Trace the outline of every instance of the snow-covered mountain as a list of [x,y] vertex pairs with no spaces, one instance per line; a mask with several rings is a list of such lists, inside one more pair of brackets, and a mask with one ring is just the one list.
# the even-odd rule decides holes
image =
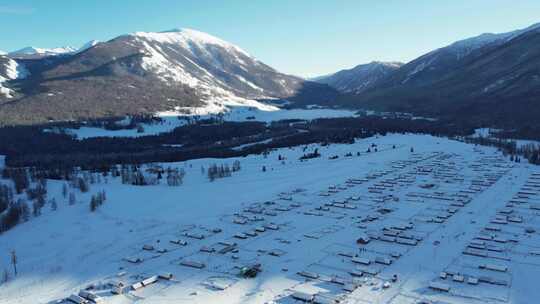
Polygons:
[[403,65],[403,63],[397,62],[381,62],[375,61],[370,63],[358,65],[352,69],[342,70],[333,74],[316,78],[315,81],[327,84],[342,92],[349,93],[360,93],[372,87],[381,79],[385,77],[399,68]]
[[65,47],[51,48],[39,48],[30,46],[8,53],[9,56],[13,58],[37,58],[50,56],[54,56],[71,54],[77,51],[77,49],[69,46]]
[[13,58],[22,59],[34,59],[52,56],[67,55],[71,55],[87,50],[101,42],[97,40],[91,40],[80,47],[76,48],[70,46],[53,48],[42,48],[29,46],[18,50],[7,53],[0,50],[0,55],[5,55],[9,56]]
[[524,29],[501,34],[485,34],[456,42],[448,46],[433,51],[406,64],[355,98],[353,102],[369,108],[376,108],[380,110],[409,112],[470,121],[481,121],[487,124],[498,124],[507,127],[535,123],[540,113],[537,97],[540,92],[540,23]]
[[119,38],[118,41],[136,47],[142,56],[138,63],[138,67],[146,73],[158,78],[165,82],[182,83],[199,90],[210,97],[234,95],[250,98],[266,98],[280,96],[292,96],[303,80],[279,73],[256,59],[238,47],[208,34],[189,29],[182,29],[165,32],[155,33],[140,32]]
[[[11,111],[19,113],[41,113],[43,118],[58,120],[131,114],[188,109],[197,113],[226,111],[226,105],[245,105],[263,108],[268,107],[254,99],[285,99],[291,102],[324,103],[337,95],[337,91],[326,85],[307,81],[297,77],[281,73],[258,60],[237,46],[211,35],[190,29],[181,29],[162,32],[139,32],[120,36],[109,41],[96,44],[86,50],[59,56],[49,56],[40,61],[27,62],[31,73],[34,77],[31,88],[25,87],[33,93],[24,96],[24,102],[14,102],[0,110],[0,119],[8,118]],[[30,116],[25,118],[36,120]]]
[[471,60],[471,58],[478,58],[482,56],[488,51],[508,42],[513,39],[525,33],[533,30],[540,29],[540,23],[538,23],[526,28],[505,33],[485,33],[478,36],[458,41],[451,44],[428,53],[406,64],[390,77],[386,83],[392,85],[408,84],[417,85],[423,85],[433,82],[443,75],[453,72],[457,67],[467,60]]
[[313,80],[321,83],[325,83],[345,93],[360,94],[374,87],[383,88],[398,85],[423,85],[431,82],[446,74],[455,70],[456,66],[472,56],[480,56],[484,53],[480,49],[497,47],[529,31],[540,29],[540,22],[526,28],[505,33],[486,33],[470,38],[458,41],[428,53],[406,64],[394,62],[375,62],[359,65],[351,69],[341,71],[328,75],[315,78]]
[[484,33],[478,36],[458,41],[452,44],[447,47],[455,52],[458,58],[462,58],[469,54],[473,51],[480,48],[490,45],[494,44],[499,45],[509,41],[514,38],[528,31],[540,29],[540,23],[537,23],[526,28],[504,33]]

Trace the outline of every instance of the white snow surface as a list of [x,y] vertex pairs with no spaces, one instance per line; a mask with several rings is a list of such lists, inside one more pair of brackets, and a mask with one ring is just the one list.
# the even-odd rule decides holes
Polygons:
[[[504,130],[500,129],[490,128],[479,128],[474,130],[474,133],[470,137],[477,138],[481,137],[486,138],[497,138],[496,133]],[[513,142],[515,142],[517,147],[519,148],[523,147],[527,145],[537,146],[540,147],[540,141],[535,140],[517,139],[509,138],[511,139],[505,139],[505,140]]]
[[[540,257],[529,254],[540,246],[538,234],[524,234],[523,227],[540,227],[539,213],[529,209],[535,199],[519,199],[527,202],[511,207],[505,206],[539,169],[526,164],[512,164],[492,148],[474,146],[441,138],[419,135],[389,135],[361,140],[352,145],[308,146],[307,152],[318,148],[324,157],[301,162],[297,159],[306,151],[303,147],[275,150],[265,157],[257,155],[240,158],[242,169],[231,177],[209,182],[199,169],[214,163],[231,163],[234,159],[203,159],[165,165],[186,169],[186,176],[182,187],[170,187],[163,185],[141,187],[122,185],[117,178],[92,185],[89,193],[77,193],[78,204],[69,206],[61,195],[62,181],[48,181],[49,198],[55,197],[59,206],[56,212],[45,210],[42,215],[18,226],[0,236],[0,263],[11,273],[8,253],[13,249],[17,252],[19,276],[0,286],[0,303],[19,304],[52,303],[93,284],[106,303],[300,303],[290,297],[294,292],[338,298],[344,303],[387,303],[391,304],[436,303],[533,303],[540,295],[535,278],[540,271]],[[385,228],[396,232],[398,228],[421,239],[415,247],[372,238],[369,244],[360,246],[355,243],[359,236],[382,235]],[[123,295],[113,295],[103,285],[108,282],[117,281],[130,285],[163,272],[171,272],[175,278],[170,281],[160,279],[155,283],[137,290],[129,290]],[[462,254],[469,243],[481,236],[499,239],[483,243],[503,252],[483,250],[491,257],[481,257]],[[439,278],[442,271],[462,274],[466,280],[472,277],[497,280],[508,285],[496,285],[484,282],[474,285]],[[88,204],[91,193],[102,190],[107,192],[107,202],[94,213],[89,213]],[[255,278],[247,279],[238,276],[241,267],[261,263],[262,272]],[[500,217],[504,209],[523,219],[524,223],[490,224]],[[223,254],[202,252],[201,248],[225,248],[222,242],[235,243],[237,251]],[[278,230],[266,229],[244,239],[234,239],[233,235],[252,231],[270,223],[276,224]],[[199,261],[205,264],[204,270],[181,266],[181,262]],[[449,293],[428,289],[431,282],[450,287]],[[502,265],[510,270],[502,272],[484,269],[480,265]],[[143,244],[168,249],[163,253],[142,250]],[[471,200],[462,207],[451,207],[451,203],[465,197]],[[172,245],[169,241],[178,238],[187,240],[187,246]],[[125,261],[126,256],[142,258],[142,263],[132,264]],[[339,281],[352,286],[353,292],[343,290],[344,286],[330,281]],[[205,235],[202,240],[186,237],[184,233]],[[357,254],[356,260],[368,261],[369,265],[356,264],[350,256]],[[378,152],[365,153],[372,144],[377,144]],[[256,210],[276,211],[277,216],[266,215]],[[233,219],[247,218],[247,224],[235,224]],[[499,232],[485,230],[489,226],[499,226]],[[345,183],[350,178],[358,178],[359,184]],[[346,152],[354,152],[354,157],[342,157]],[[349,273],[355,271],[364,275],[355,277]],[[327,159],[332,155],[340,155],[339,159]],[[343,200],[349,208],[339,207]],[[395,273],[398,282],[390,282]],[[222,232],[211,232],[218,227]]]

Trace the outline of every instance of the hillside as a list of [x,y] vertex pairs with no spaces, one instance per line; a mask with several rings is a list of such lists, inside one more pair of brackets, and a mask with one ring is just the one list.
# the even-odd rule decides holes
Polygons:
[[225,111],[227,104],[253,104],[248,100],[261,99],[287,99],[291,101],[322,103],[336,96],[336,91],[325,85],[307,82],[299,78],[281,73],[259,61],[238,47],[208,34],[185,29],[156,33],[141,32],[120,36],[107,42],[91,45],[83,52],[33,59],[15,59],[29,69],[30,77],[10,83],[12,90],[17,92],[17,98],[0,98],[0,121],[4,124],[21,124],[65,120],[77,120],[92,117],[104,117],[157,112],[178,109],[206,108],[210,111]]
[[381,80],[385,78],[403,65],[403,63],[395,62],[371,62],[371,63],[359,65],[351,69],[343,70],[337,72],[333,74],[316,78],[314,81],[326,84],[344,93],[350,93],[359,94],[373,87]]
[[540,36],[539,27],[535,25],[525,30],[504,34],[484,35],[455,43],[447,47],[436,50],[406,64],[368,90],[360,94],[342,99],[344,104],[383,110],[409,112],[458,120],[473,120],[479,124],[494,125],[502,127],[514,127],[529,124],[538,124],[537,118],[540,113],[540,109],[537,98],[540,86]]

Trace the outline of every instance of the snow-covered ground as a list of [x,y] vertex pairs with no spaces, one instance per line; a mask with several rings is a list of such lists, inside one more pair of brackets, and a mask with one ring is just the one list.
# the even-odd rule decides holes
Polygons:
[[[50,197],[57,198],[59,208],[20,225],[0,236],[0,267],[9,268],[9,251],[17,250],[19,276],[0,287],[0,303],[53,303],[92,284],[107,303],[303,303],[293,297],[317,297],[316,303],[327,303],[323,299],[338,299],[343,303],[418,303],[422,300],[440,303],[533,303],[540,295],[536,281],[540,266],[540,213],[534,210],[540,202],[540,170],[530,165],[511,163],[492,148],[474,146],[446,139],[420,135],[390,135],[360,140],[351,145],[309,146],[274,150],[268,156],[256,155],[240,158],[242,169],[229,177],[210,182],[200,171],[212,164],[232,163],[235,159],[202,159],[163,165],[184,168],[186,176],[181,187],[159,185],[142,187],[122,185],[117,178],[92,185],[92,192],[106,190],[108,201],[94,213],[88,211],[89,194],[76,193],[80,203],[69,207],[61,193],[61,182],[48,181]],[[173,273],[173,280],[161,279],[147,286],[113,296],[105,283],[120,282],[130,285],[163,272]],[[260,263],[262,270],[256,278],[247,279],[238,275],[242,267]],[[316,148],[323,154],[321,158],[299,161],[299,156]],[[186,262],[204,263],[203,269],[182,266]],[[433,281],[449,291],[437,291],[428,287]],[[169,242],[174,239],[184,239],[189,243],[183,247]],[[135,265],[124,260],[128,257],[139,257],[143,261]],[[371,239],[368,244],[356,244],[360,237]],[[144,245],[156,247],[151,251],[141,250]],[[198,240],[185,234],[205,236]],[[218,252],[233,244],[231,251]],[[531,228],[536,232],[526,233],[524,228]],[[442,272],[448,273],[446,279],[440,278]]]
[[[480,128],[475,130],[471,137],[476,138],[482,137],[487,138],[497,138],[495,133],[502,131],[501,129],[485,128]],[[506,139],[506,140],[515,142],[517,147],[519,148],[523,147],[527,145],[540,146],[540,141],[533,140],[515,139]]]
[[500,129],[486,128],[479,128],[474,130],[474,133],[470,136],[475,138],[484,137],[490,137],[495,133],[501,131]]
[[82,139],[96,137],[137,137],[147,135],[154,135],[169,132],[175,128],[186,124],[189,120],[195,117],[202,119],[220,116],[227,121],[259,121],[268,122],[289,119],[301,119],[310,120],[321,118],[352,117],[356,115],[355,111],[347,110],[321,109],[296,109],[286,110],[260,103],[254,101],[254,104],[234,105],[228,104],[225,105],[225,111],[219,106],[212,105],[212,108],[191,108],[192,113],[188,113],[181,111],[177,111],[161,112],[157,114],[163,121],[159,123],[146,124],[142,124],[144,131],[140,133],[135,129],[110,130],[94,127],[82,127],[78,129],[66,129],[65,131],[75,135],[78,139]]

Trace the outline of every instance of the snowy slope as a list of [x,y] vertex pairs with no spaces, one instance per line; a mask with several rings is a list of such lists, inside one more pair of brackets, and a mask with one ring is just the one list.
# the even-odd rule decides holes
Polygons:
[[447,46],[428,53],[404,65],[401,71],[403,75],[398,75],[394,81],[399,81],[402,85],[411,82],[415,84],[424,84],[431,81],[431,79],[450,73],[457,68],[461,61],[471,55],[475,57],[482,57],[482,48],[493,48],[501,45],[527,32],[533,31],[540,28],[540,24],[534,24],[527,28],[504,33],[486,33],[473,37],[455,42]]
[[522,127],[536,124],[539,108],[535,106],[539,88],[538,80],[540,25],[534,25],[526,29],[500,34],[486,34],[460,41],[426,54],[404,65],[355,99],[358,104],[381,111],[400,111],[464,121],[482,121],[492,127]]
[[189,29],[182,29],[158,33],[138,32],[128,36],[131,43],[136,44],[143,55],[141,65],[142,69],[155,75],[166,82],[179,82],[198,89],[208,96],[238,96],[253,98],[266,98],[277,95],[285,96],[294,94],[295,87],[299,85],[300,79],[284,75],[265,65],[238,47],[232,44],[205,33]]
[[[461,60],[475,51],[485,47],[494,47],[503,44],[524,33],[531,31],[540,29],[540,24],[536,24],[526,28],[505,33],[486,33],[473,37],[455,42],[449,45],[430,52],[406,64],[389,62],[375,62],[359,65],[351,69],[345,70],[329,75],[318,77],[312,80],[322,83],[326,83],[342,92],[358,94],[375,87],[379,85],[386,87],[391,83],[399,85],[408,83],[423,84],[452,71]],[[393,78],[387,76],[400,69]]]
[[12,98],[15,92],[7,86],[5,82],[16,79],[23,79],[28,75],[28,71],[20,64],[16,61],[10,58],[0,55],[0,97]]
[[485,33],[478,36],[458,41],[447,46],[455,51],[458,58],[461,58],[467,55],[474,50],[488,45],[494,44],[501,44],[507,42],[516,37],[526,32],[532,31],[540,29],[540,23],[537,23],[526,28],[504,33]]
[[82,52],[92,47],[93,47],[99,43],[101,42],[97,40],[91,40],[83,45],[79,48],[77,49],[76,53]]

